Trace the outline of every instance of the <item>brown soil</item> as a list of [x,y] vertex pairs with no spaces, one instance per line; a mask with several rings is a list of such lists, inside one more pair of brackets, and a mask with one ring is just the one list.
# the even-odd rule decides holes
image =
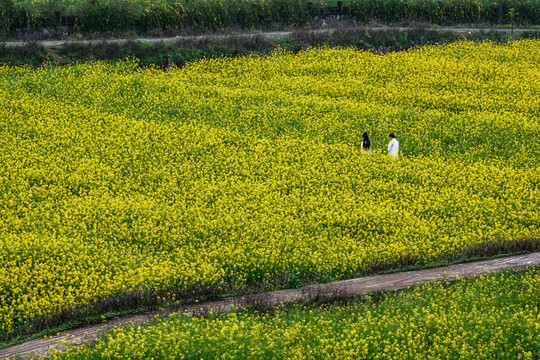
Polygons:
[[251,295],[243,297],[232,297],[224,300],[194,304],[166,310],[150,312],[111,319],[104,323],[84,327],[63,332],[53,338],[32,340],[18,345],[0,349],[0,359],[26,358],[47,355],[54,349],[61,350],[74,346],[78,346],[86,342],[91,342],[112,328],[128,324],[138,324],[160,316],[165,316],[172,312],[186,312],[192,315],[204,313],[211,310],[215,313],[230,311],[238,307],[247,307],[255,304],[263,306],[273,306],[297,300],[316,300],[331,299],[337,297],[350,297],[369,293],[375,291],[384,291],[404,289],[410,286],[425,282],[445,280],[450,281],[471,276],[476,276],[490,272],[508,269],[517,269],[535,266],[540,266],[540,252],[528,254],[448,266],[430,269],[372,276],[323,284],[312,285],[297,289],[282,290]]

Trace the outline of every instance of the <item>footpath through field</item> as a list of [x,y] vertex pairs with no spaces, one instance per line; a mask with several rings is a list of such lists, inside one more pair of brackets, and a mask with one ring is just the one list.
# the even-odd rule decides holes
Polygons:
[[[237,38],[257,38],[255,37],[270,38],[283,37],[293,35],[295,31],[274,31],[270,32],[251,33],[229,34],[219,34],[169,37],[157,38],[102,39],[82,40],[48,40],[32,41],[30,42],[43,46],[58,46],[66,44],[92,44],[113,43],[120,44],[130,42],[158,43],[163,42],[196,41],[204,40],[209,38],[217,40],[221,40]],[[512,29],[482,28],[464,28],[444,27],[442,28],[425,28],[424,31],[445,32],[454,32],[460,34],[469,34],[483,32],[488,32],[507,33],[514,32],[518,33],[529,32],[536,32],[540,31],[539,29],[528,29],[518,28]],[[418,29],[413,27],[393,27],[361,26],[356,29],[364,29],[370,31],[386,31],[390,30],[401,31],[408,31]],[[306,31],[313,34],[338,32],[344,29],[338,28],[316,29]],[[5,41],[3,44],[9,46],[26,46],[30,41]],[[350,27],[346,27],[345,30],[350,30]]]
[[39,339],[6,348],[0,350],[0,359],[27,358],[31,356],[39,356],[46,355],[54,349],[63,350],[67,347],[78,346],[85,342],[90,342],[114,327],[126,324],[139,324],[159,316],[165,316],[173,312],[182,313],[186,312],[192,315],[205,313],[211,310],[215,313],[231,311],[238,307],[247,307],[255,304],[265,306],[275,306],[297,300],[319,300],[336,297],[349,297],[366,294],[375,291],[387,291],[403,289],[420,283],[443,280],[450,281],[471,276],[476,276],[490,272],[511,269],[517,269],[540,266],[540,252],[534,253],[454,265],[429,269],[371,276],[323,284],[318,284],[296,289],[282,290],[251,295],[242,297],[233,297],[223,300],[188,305],[162,311],[155,311],[111,319],[105,323],[88,326],[64,332],[47,339]]

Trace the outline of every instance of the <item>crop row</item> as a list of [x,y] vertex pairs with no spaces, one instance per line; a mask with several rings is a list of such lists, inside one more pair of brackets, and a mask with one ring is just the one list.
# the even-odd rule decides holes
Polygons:
[[145,359],[152,358],[175,359],[237,358],[248,359],[272,358],[281,359],[421,359],[536,359],[540,350],[540,313],[538,307],[540,292],[540,275],[536,269],[532,269],[523,273],[506,273],[465,280],[450,285],[446,283],[427,284],[399,293],[388,294],[379,300],[369,296],[348,304],[303,307],[299,305],[279,308],[270,312],[240,311],[218,316],[211,314],[205,317],[191,317],[186,314],[175,314],[145,326],[135,325],[116,329],[95,343],[53,355],[51,359],[119,359],[128,354],[130,359]]
[[[255,287],[264,289],[340,279],[363,274],[380,265],[424,264],[477,245],[488,253],[495,242],[529,241],[537,244],[540,237],[540,172],[540,126],[539,71],[540,41],[522,41],[499,45],[488,42],[434,46],[382,56],[347,49],[312,49],[295,55],[278,52],[266,57],[204,60],[178,70],[140,69],[135,62],[80,64],[66,67],[18,68],[0,67],[0,323],[4,335],[31,326],[36,319],[78,307],[90,311],[102,301],[147,291],[173,292],[180,302],[209,291],[219,295]],[[389,131],[395,132],[400,144],[400,159],[385,157]],[[359,150],[362,132],[368,132],[373,143],[371,157]]]

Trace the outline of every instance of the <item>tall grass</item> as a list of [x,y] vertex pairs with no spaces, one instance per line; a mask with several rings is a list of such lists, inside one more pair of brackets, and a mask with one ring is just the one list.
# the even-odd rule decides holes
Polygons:
[[496,24],[501,23],[508,24],[512,22],[510,12],[512,8],[517,12],[516,22],[523,24],[540,24],[540,0],[526,0],[522,1],[508,0],[497,1],[489,0],[364,0],[349,0],[347,2],[351,16],[361,21],[370,21],[375,20],[385,22],[418,21],[439,24],[486,23]]
[[[379,53],[384,53],[405,50],[415,46],[433,44],[443,44],[462,40],[459,34],[453,31],[437,31],[433,29],[416,28],[405,30],[390,29],[384,30],[370,30],[364,27],[345,27],[336,32],[319,32],[308,30],[298,30],[285,37],[267,38],[260,36],[233,36],[225,38],[218,36],[211,36],[186,38],[173,42],[148,43],[135,41],[128,41],[122,44],[103,41],[99,43],[65,43],[50,48],[33,42],[20,47],[0,44],[0,65],[26,65],[38,66],[46,63],[60,65],[91,60],[104,60],[121,61],[127,58],[137,58],[142,67],[153,64],[159,66],[183,66],[191,61],[207,58],[214,58],[270,54],[279,48],[292,52],[296,52],[317,46],[346,47],[354,47]],[[505,43],[512,40],[540,38],[540,31],[520,32],[513,36],[509,33],[497,32],[481,32],[468,35],[469,40],[489,40],[499,43]]]
[[[123,30],[183,29],[214,30],[231,27],[253,28],[278,24],[289,26],[305,25],[315,17],[327,16],[332,10],[337,1],[319,0],[166,0],[148,2],[140,0],[0,0],[0,32],[5,34],[13,33],[16,29],[69,26],[84,32]],[[540,0],[344,0],[346,15],[358,21],[403,22],[417,21],[437,24],[496,23],[529,25],[540,24]]]
[[326,6],[325,0],[208,0],[156,1],[149,4],[141,0],[104,0],[74,1],[70,2],[58,0],[34,1],[10,0],[0,0],[0,4],[4,15],[1,25],[4,32],[27,27],[59,27],[64,22],[72,23],[77,30],[86,31],[101,31],[122,30],[135,28],[139,30],[193,28],[204,30],[212,30],[236,26],[247,28],[279,23],[285,25],[302,25],[308,23],[312,17],[323,13]]

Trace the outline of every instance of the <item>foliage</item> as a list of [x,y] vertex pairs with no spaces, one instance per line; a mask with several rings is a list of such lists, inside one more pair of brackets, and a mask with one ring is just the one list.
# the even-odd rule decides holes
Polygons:
[[[144,31],[156,29],[189,29],[212,30],[235,27],[250,28],[280,24],[290,26],[307,25],[312,19],[330,14],[336,2],[323,0],[161,0],[157,1],[135,0],[0,0],[4,7],[0,30],[13,32],[17,29],[41,27],[58,28],[64,25],[74,26],[77,31],[89,32],[100,31],[133,30]],[[442,0],[345,0],[344,4],[348,17],[365,22],[421,22],[437,24],[470,24],[475,23],[508,24],[512,23],[534,25],[540,25],[539,0]],[[510,8],[515,9],[514,15],[510,15]]]
[[513,7],[520,13],[518,23],[540,24],[540,13],[537,9],[540,5],[539,0],[524,1],[504,0],[500,1],[486,0],[446,0],[442,1],[430,0],[349,0],[348,5],[354,18],[364,21],[376,20],[385,22],[408,21],[419,21],[437,24],[476,23],[501,23],[508,24],[512,21],[509,11]]
[[191,317],[184,314],[176,314],[147,326],[135,326],[116,329],[94,344],[52,355],[52,359],[117,359],[128,353],[131,359],[163,358],[170,359],[196,359],[225,358],[259,359],[263,358],[288,359],[507,359],[537,359],[540,351],[540,319],[538,304],[540,293],[540,273],[533,269],[523,273],[505,273],[461,281],[455,284],[439,283],[427,284],[398,293],[389,294],[379,301],[374,301],[368,295],[359,303],[303,307],[299,305],[290,308],[282,307],[273,313],[250,311],[240,311],[218,316],[210,314],[206,317]]
[[93,0],[87,1],[71,0],[1,0],[15,2],[14,8],[24,17],[12,16],[11,30],[21,28],[41,26],[57,28],[62,25],[62,21],[72,22],[77,31],[100,31],[123,30],[135,28],[139,30],[195,28],[204,30],[238,26],[250,28],[271,24],[300,25],[308,23],[311,17],[324,11],[324,1],[320,0],[233,0],[182,0],[178,1],[112,0]]
[[[540,233],[540,174],[537,170],[540,159],[540,82],[529,80],[539,78],[540,42],[529,40],[499,45],[488,42],[430,46],[382,56],[351,49],[311,49],[294,55],[278,52],[265,57],[202,60],[180,69],[139,69],[136,61],[87,63],[63,67],[0,67],[0,323],[4,335],[31,326],[38,319],[76,308],[90,311],[95,304],[110,298],[116,306],[125,298],[129,307],[137,305],[136,293],[169,292],[166,301],[184,301],[209,291],[219,294],[317,281],[328,281],[361,275],[378,265],[424,264],[475,245],[489,250],[496,242],[538,241]],[[390,130],[400,142],[401,157],[394,161],[384,155]],[[369,132],[373,148],[371,157],[359,151],[363,131]]]
[[[102,60],[123,61],[127,58],[136,58],[142,67],[153,65],[164,67],[172,65],[182,66],[189,62],[206,58],[212,58],[270,54],[278,48],[296,52],[317,46],[330,46],[353,47],[381,53],[400,51],[414,47],[431,44],[444,44],[462,40],[463,34],[455,31],[443,31],[423,28],[405,29],[378,29],[374,30],[363,27],[346,27],[334,32],[320,32],[309,30],[297,30],[286,36],[269,38],[257,35],[224,37],[220,36],[188,37],[176,41],[151,43],[139,41],[86,43],[68,42],[55,46],[44,46],[37,43],[30,43],[23,46],[9,46],[0,44],[0,64],[15,65],[30,65],[37,66],[47,63],[58,65],[72,64],[90,60]],[[521,31],[515,34],[491,31],[467,34],[468,40],[489,40],[499,43],[520,39],[534,39],[540,37],[540,31]]]

